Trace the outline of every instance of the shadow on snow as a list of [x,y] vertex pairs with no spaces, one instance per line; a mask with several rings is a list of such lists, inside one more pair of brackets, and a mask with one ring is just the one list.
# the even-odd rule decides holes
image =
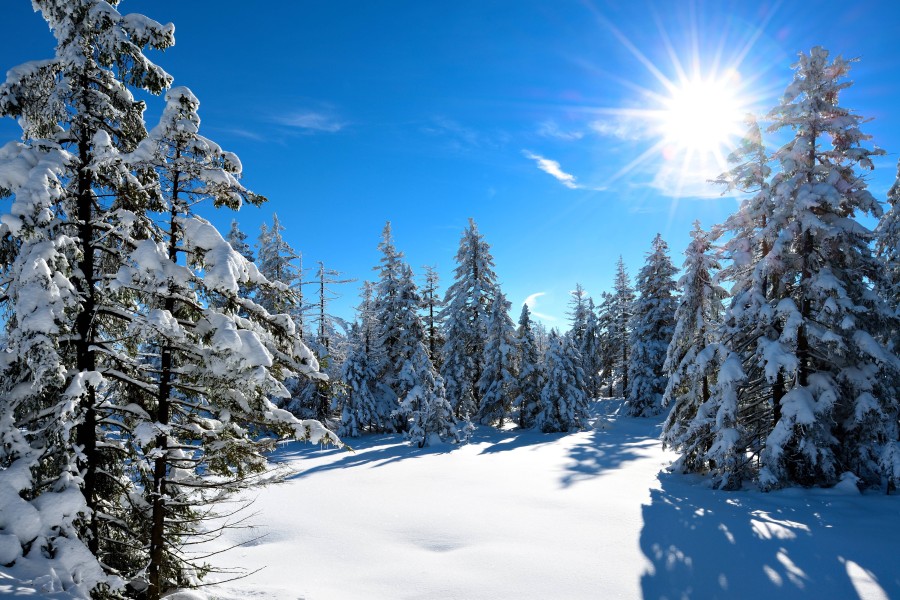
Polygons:
[[900,597],[900,571],[896,567],[896,550],[900,532],[900,502],[895,496],[857,495],[833,489],[790,489],[764,494],[756,491],[724,492],[705,488],[696,477],[660,472],[660,489],[651,490],[650,504],[642,506],[643,522],[639,545],[651,564],[641,579],[644,599],[787,598],[865,598],[869,600]]

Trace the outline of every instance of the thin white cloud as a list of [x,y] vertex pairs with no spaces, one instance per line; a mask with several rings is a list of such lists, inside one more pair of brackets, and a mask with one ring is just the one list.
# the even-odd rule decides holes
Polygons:
[[590,122],[588,126],[592,132],[603,137],[613,137],[625,141],[636,141],[646,139],[654,135],[646,119],[641,119],[633,117],[619,117],[612,119],[598,119]]
[[546,295],[546,292],[538,292],[528,296],[523,302],[523,305],[527,305],[532,315],[542,320],[549,321],[557,321],[557,318],[550,315],[544,314],[535,310],[537,303],[537,299],[542,296]]
[[538,130],[538,134],[544,137],[557,139],[567,141],[575,141],[584,137],[584,132],[576,130],[572,131],[566,131],[561,129],[556,122],[551,119],[540,124]]
[[335,133],[346,127],[346,123],[336,118],[334,115],[320,111],[306,110],[303,110],[277,117],[276,121],[282,125],[308,133]]
[[556,161],[542,157],[524,149],[523,154],[528,158],[535,161],[539,169],[552,176],[562,183],[565,186],[571,189],[578,189],[581,187],[576,182],[576,177],[563,171],[559,163]]

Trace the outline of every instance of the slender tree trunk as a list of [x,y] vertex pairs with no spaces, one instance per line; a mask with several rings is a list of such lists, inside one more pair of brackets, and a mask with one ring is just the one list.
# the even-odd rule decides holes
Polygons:
[[[76,347],[76,368],[80,373],[96,371],[96,354],[94,350],[94,323],[97,305],[95,285],[95,267],[93,243],[93,198],[92,194],[93,176],[87,167],[91,159],[90,134],[82,117],[78,143],[79,170],[76,177],[76,197],[79,241],[82,257],[78,264],[82,277],[72,278],[81,301],[81,309],[75,320],[75,326],[78,336]],[[100,459],[97,447],[97,433],[96,390],[90,383],[80,401],[83,422],[77,428],[76,439],[83,452],[77,463],[83,479],[82,489],[89,511],[87,519],[87,545],[92,554],[99,556],[99,528],[97,499],[97,473]],[[89,87],[87,76],[83,74],[80,81],[83,100],[87,102]]]
[[[163,592],[162,585],[162,568],[165,546],[165,520],[167,492],[166,481],[168,462],[168,435],[160,432],[155,439],[159,454],[154,462],[150,548],[150,561],[148,568],[149,588],[147,592],[147,600],[158,600]],[[163,427],[169,424],[170,418],[173,369],[172,347],[165,341],[161,351],[160,379],[157,396],[157,423]],[[179,235],[177,222],[179,187],[179,173],[173,177],[173,191],[170,212],[170,236],[168,248],[168,257],[173,263],[177,262],[177,243]],[[162,304],[165,310],[174,315],[175,309],[174,289],[170,286],[169,293]]]

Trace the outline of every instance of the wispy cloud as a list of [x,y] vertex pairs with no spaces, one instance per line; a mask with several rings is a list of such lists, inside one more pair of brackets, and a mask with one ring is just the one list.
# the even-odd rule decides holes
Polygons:
[[551,119],[540,124],[538,128],[538,134],[544,137],[567,141],[574,141],[579,140],[584,137],[584,132],[577,130],[568,131],[561,129],[557,123]]
[[494,131],[480,131],[445,116],[435,116],[420,127],[420,132],[433,136],[443,138],[452,149],[458,151],[466,151],[478,149],[495,149],[508,142],[508,135],[502,132]]
[[552,176],[562,183],[566,187],[573,189],[579,189],[580,187],[576,182],[576,177],[562,170],[560,163],[533,153],[523,149],[524,156],[536,162],[539,169]]
[[527,305],[532,315],[542,320],[553,322],[558,320],[556,317],[538,312],[535,308],[537,304],[537,299],[546,295],[546,292],[538,292],[528,296],[523,302],[523,305]]
[[651,126],[646,119],[623,116],[607,119],[598,119],[591,121],[588,125],[589,129],[594,133],[603,137],[612,137],[624,141],[634,141],[643,140],[654,136]]
[[282,125],[308,134],[317,133],[335,133],[345,128],[347,123],[341,120],[330,112],[315,110],[300,110],[276,117],[275,121]]

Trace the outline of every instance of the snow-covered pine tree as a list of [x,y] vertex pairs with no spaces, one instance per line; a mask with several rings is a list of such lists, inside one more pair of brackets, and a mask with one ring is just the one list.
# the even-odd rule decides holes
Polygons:
[[226,237],[226,239],[234,250],[243,256],[247,261],[252,262],[255,260],[251,246],[247,243],[248,235],[241,230],[236,219],[232,219],[230,229]]
[[593,301],[586,293],[580,283],[576,283],[576,289],[570,293],[569,312],[571,326],[567,335],[572,339],[582,358],[581,366],[585,379],[586,391],[592,396],[599,395],[598,390],[600,351],[599,347],[600,337],[599,327],[597,321]]
[[[887,303],[889,320],[883,327],[884,333],[883,340],[889,351],[896,356],[900,355],[900,163],[898,163],[898,177],[888,193],[889,210],[882,217],[876,230],[876,249],[883,268],[881,277],[876,288]],[[882,454],[881,462],[885,487],[888,492],[895,491],[900,485],[900,436],[893,443],[889,442]],[[900,397],[900,370],[893,377],[886,380],[887,394],[895,398]]]
[[[398,367],[392,390],[398,400],[398,404],[392,415],[396,429],[403,431],[421,448],[435,436],[442,440],[459,441],[468,435],[468,423],[458,424],[444,393],[443,382],[433,367],[424,344],[425,330],[418,312],[422,303],[411,268],[398,259],[397,278],[390,305],[391,319],[387,322],[392,326],[392,331],[382,330],[379,340],[391,340],[391,346],[382,345],[384,355],[392,360]],[[390,229],[386,227],[385,243],[389,242]]]
[[898,174],[895,182],[888,192],[889,209],[883,215],[876,229],[876,244],[877,254],[883,266],[882,277],[879,281],[878,289],[890,308],[893,308],[892,321],[887,326],[886,342],[891,350],[896,354],[900,354],[900,162],[898,162]]
[[365,350],[365,343],[360,339],[362,335],[361,327],[355,326],[351,332],[351,345],[349,353],[342,366],[341,376],[342,386],[338,395],[338,405],[341,415],[341,425],[337,433],[343,436],[357,437],[367,431],[376,431],[381,428],[379,420],[375,396],[375,387],[376,375],[369,362],[369,357]]
[[677,271],[668,254],[668,246],[658,233],[652,243],[652,249],[647,258],[646,263],[637,276],[636,285],[640,297],[634,302],[629,334],[630,358],[628,363],[629,383],[626,392],[627,413],[632,416],[648,416],[658,414],[662,409],[662,399],[666,386],[666,378],[663,369],[667,349],[671,340],[675,322],[676,288],[674,277]]
[[436,268],[431,266],[425,266],[425,277],[422,289],[424,321],[426,340],[426,348],[428,349],[429,357],[436,369],[440,372],[442,367],[441,350],[445,341],[440,315],[444,305],[442,300],[438,294],[439,277]]
[[550,331],[544,369],[546,376],[545,384],[541,391],[540,402],[541,409],[536,418],[536,427],[545,432],[565,432],[585,428],[588,422],[589,412],[580,364],[581,360],[573,341],[566,336],[561,336],[554,330]]
[[467,421],[458,421],[454,414],[444,392],[443,380],[436,372],[428,357],[425,346],[422,342],[418,342],[401,368],[400,377],[406,391],[399,405],[398,413],[408,420],[406,436],[420,448],[429,445],[434,441],[444,441],[461,442],[467,439],[471,430],[471,424]]
[[445,335],[445,342],[442,350],[443,362],[441,373],[445,383],[447,395],[458,418],[466,418],[477,415],[481,401],[478,385],[483,370],[484,348],[486,337],[486,324],[492,300],[491,294],[497,283],[490,249],[473,220],[469,218],[469,224],[463,233],[458,251],[455,258],[457,265],[454,271],[454,282],[446,292],[442,317]]
[[492,294],[493,300],[487,323],[483,362],[484,366],[478,385],[482,400],[478,416],[481,424],[502,426],[509,415],[516,392],[518,376],[516,337],[515,327],[509,315],[510,304],[497,285]]
[[121,470],[115,441],[108,441],[103,422],[111,399],[106,394],[111,376],[104,356],[126,323],[117,313],[121,303],[107,289],[108,277],[130,236],[145,234],[145,222],[138,216],[155,200],[142,189],[148,177],[128,172],[120,153],[132,150],[144,135],[143,102],[134,100],[132,89],[159,94],[172,78],[143,54],[144,48],[164,49],[174,44],[173,26],[160,24],[141,15],[122,15],[110,3],[97,0],[35,0],[32,5],[46,19],[56,40],[55,55],[50,59],[26,63],[10,70],[0,89],[0,115],[15,118],[22,127],[22,142],[11,142],[0,149],[0,191],[15,198],[0,225],[6,255],[2,267],[2,300],[6,331],[5,352],[0,360],[2,463],[0,481],[5,507],[15,503],[28,522],[11,525],[20,538],[5,549],[7,562],[46,561],[48,586],[82,596],[101,588],[119,588],[123,582],[101,568],[114,550],[105,542],[110,523],[103,517],[116,494]]
[[601,301],[597,309],[597,322],[600,333],[599,345],[600,381],[600,387],[606,387],[607,397],[613,397],[616,380],[616,363],[618,356],[613,340],[616,329],[614,315],[614,295],[605,291],[601,295]]
[[870,282],[878,280],[880,266],[871,249],[872,233],[855,220],[857,215],[881,216],[881,207],[868,190],[858,169],[873,169],[872,158],[885,152],[861,145],[871,137],[859,131],[863,118],[838,104],[840,92],[852,84],[845,79],[852,62],[839,56],[830,60],[826,49],[814,46],[809,55],[800,54],[793,79],[779,105],[770,114],[772,131],[789,128],[796,136],[775,154],[782,171],[774,177],[775,222],[784,224],[769,254],[780,262],[784,292],[772,308],[783,323],[780,338],[760,341],[760,352],[769,378],[776,370],[785,370],[786,392],[781,401],[780,416],[767,438],[761,461],[760,483],[767,488],[796,483],[806,485],[835,483],[843,471],[850,471],[869,484],[882,482],[880,458],[887,440],[897,440],[897,400],[881,383],[896,376],[899,359],[879,342],[878,324],[888,318],[886,303],[872,291]]
[[624,262],[620,255],[616,268],[616,273],[614,281],[614,290],[610,299],[609,332],[610,353],[612,358],[613,372],[621,381],[621,395],[625,396],[629,388],[628,376],[630,327],[635,297],[635,292],[630,282]]
[[387,222],[382,233],[382,239],[378,247],[382,254],[379,266],[374,268],[378,273],[373,321],[375,329],[370,357],[371,364],[377,375],[378,386],[376,392],[379,418],[387,427],[391,427],[395,430],[402,428],[399,420],[391,426],[393,416],[399,407],[400,370],[403,364],[404,343],[402,325],[407,316],[403,312],[408,308],[406,299],[402,297],[400,286],[404,270],[403,254],[396,249],[393,239],[390,222]]
[[579,350],[582,356],[582,361],[586,390],[590,398],[598,398],[602,392],[603,351],[603,334],[600,321],[597,316],[593,300],[589,297],[587,303],[587,311],[584,335]]
[[695,421],[700,407],[709,401],[715,380],[710,378],[713,367],[711,349],[701,356],[701,352],[718,341],[724,300],[728,293],[714,281],[720,267],[718,257],[711,252],[710,235],[702,229],[699,221],[695,221],[691,242],[686,250],[682,276],[678,283],[681,294],[675,314],[675,325],[672,339],[668,347],[663,371],[668,378],[662,405],[670,408],[663,430],[663,440],[665,445],[681,453],[677,468],[684,471],[705,471],[705,456],[711,443],[712,421]]
[[257,204],[266,200],[247,191],[238,181],[241,170],[238,158],[199,134],[198,100],[186,87],[170,89],[160,123],[127,159],[137,172],[152,170],[158,177],[163,212],[151,238],[135,242],[110,287],[135,298],[134,313],[125,335],[145,343],[142,353],[106,350],[120,381],[138,387],[127,396],[135,403],[119,409],[118,425],[109,425],[133,452],[131,481],[141,481],[145,504],[131,502],[131,515],[144,510],[130,539],[123,535],[122,544],[139,542],[149,548],[144,590],[141,572],[131,580],[132,588],[153,600],[172,587],[191,586],[206,569],[184,549],[202,533],[202,520],[209,518],[210,506],[248,485],[267,465],[262,453],[281,437],[337,441],[316,421],[300,421],[274,407],[268,398],[289,395],[281,381],[290,376],[320,378],[315,359],[296,335],[295,324],[284,315],[273,315],[240,293],[244,283],[270,294],[277,285],[269,282],[206,221],[193,214],[193,207],[209,198],[215,205],[238,209],[245,200]]
[[576,283],[576,289],[570,292],[569,311],[568,315],[571,322],[571,326],[568,335],[579,347],[582,345],[587,326],[588,314],[588,297],[583,287],[580,283]]
[[768,306],[781,292],[780,265],[776,258],[768,256],[783,223],[775,221],[773,192],[769,178],[771,172],[760,129],[754,117],[747,117],[747,130],[739,146],[727,158],[732,168],[717,178],[716,182],[726,186],[726,191],[739,191],[750,195],[724,224],[713,229],[711,240],[730,232],[721,252],[731,262],[719,272],[719,280],[731,282],[731,303],[724,315],[719,340],[698,351],[694,363],[689,367],[693,375],[692,385],[716,382],[709,390],[709,399],[699,409],[683,435],[685,459],[681,467],[686,470],[711,471],[716,486],[730,489],[739,488],[745,478],[756,477],[750,464],[758,458],[774,420],[778,418],[781,398],[785,393],[784,372],[779,369],[771,380],[764,372],[763,364],[754,352],[761,338],[778,338],[781,324]]
[[273,213],[271,226],[261,224],[257,247],[257,264],[260,272],[268,281],[281,283],[271,291],[259,291],[257,302],[272,314],[289,314],[298,326],[298,333],[302,339],[305,334],[305,318],[306,307],[303,295],[304,275],[301,255],[288,244],[282,234],[285,230],[277,215]]
[[335,403],[340,392],[341,373],[347,350],[345,335],[338,331],[338,326],[346,332],[347,326],[343,320],[329,313],[328,305],[339,296],[333,286],[356,281],[349,279],[340,279],[341,272],[331,269],[326,269],[323,261],[319,261],[315,283],[318,297],[309,323],[315,326],[314,335],[307,338],[307,344],[316,356],[322,371],[328,375],[328,380],[319,380],[299,379],[292,387],[292,399],[286,408],[301,418],[311,418],[324,422],[330,422]]
[[372,365],[371,356],[375,332],[374,313],[374,285],[366,280],[363,284],[362,300],[357,309],[358,318],[351,331],[350,335],[348,355],[342,367],[341,376],[342,385],[338,395],[338,406],[341,416],[339,434],[356,437],[365,432],[380,432],[386,428],[379,413],[376,396],[377,384],[377,374]]
[[513,404],[515,408],[517,422],[520,429],[526,429],[534,426],[537,415],[540,411],[540,397],[544,385],[543,368],[543,359],[538,344],[536,332],[530,317],[530,312],[527,304],[523,304],[516,332],[516,338],[518,376]]

